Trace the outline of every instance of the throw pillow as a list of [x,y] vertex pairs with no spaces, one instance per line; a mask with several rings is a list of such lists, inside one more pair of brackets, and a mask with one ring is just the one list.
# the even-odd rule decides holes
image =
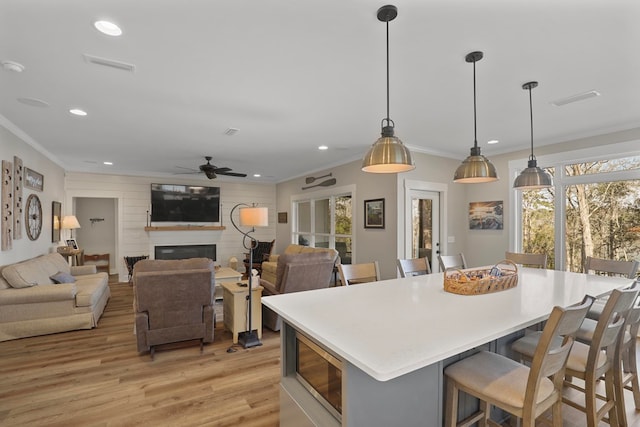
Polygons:
[[71,274],[63,272],[59,272],[49,277],[55,284],[70,283],[74,283],[77,281],[76,280]]

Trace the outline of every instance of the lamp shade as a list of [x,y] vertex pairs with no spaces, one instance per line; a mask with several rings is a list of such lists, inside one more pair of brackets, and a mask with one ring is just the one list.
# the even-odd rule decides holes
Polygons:
[[410,152],[398,138],[392,135],[388,136],[384,133],[371,147],[363,159],[362,170],[366,172],[379,173],[397,173],[409,171],[415,168]]
[[479,148],[474,150],[475,147],[471,149],[471,153],[456,170],[454,176],[454,182],[459,183],[477,183],[492,182],[498,179],[496,170],[493,164],[484,156],[480,152]]
[[239,209],[239,222],[241,226],[256,227],[264,227],[268,226],[268,208],[264,207],[243,207]]
[[71,215],[67,216],[62,217],[62,223],[61,228],[64,229],[76,229],[81,228],[81,227],[75,215]]
[[553,179],[549,173],[537,166],[537,161],[535,160],[529,160],[528,167],[521,172],[514,181],[514,188],[520,190],[536,190],[553,186]]

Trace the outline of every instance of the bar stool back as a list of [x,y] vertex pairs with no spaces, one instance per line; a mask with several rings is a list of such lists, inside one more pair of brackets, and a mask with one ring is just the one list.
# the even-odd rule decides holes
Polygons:
[[411,276],[420,275],[431,274],[431,270],[427,258],[423,258],[405,259],[397,259],[397,266],[401,276],[403,278]]
[[[588,427],[595,427],[608,413],[610,425],[618,427],[619,421],[616,406],[616,399],[614,376],[616,365],[620,363],[620,342],[626,319],[633,304],[638,295],[638,291],[634,289],[616,290],[611,293],[596,325],[590,344],[575,342],[568,359],[565,371],[567,377],[564,382],[564,386],[577,390],[584,394],[584,405],[580,402],[571,399],[567,396],[563,397],[563,402],[585,413]],[[524,359],[530,359],[534,353],[537,340],[541,338],[538,332],[527,335],[513,343],[512,349],[522,355]],[[596,396],[596,383],[604,375],[605,396]],[[583,387],[571,380],[576,377],[584,382]],[[598,407],[599,398],[605,401]]]
[[[542,332],[533,356],[531,367],[526,366],[504,356],[484,351],[449,366],[445,369],[446,391],[445,427],[468,426],[479,421],[479,425],[486,426],[489,420],[491,406],[496,406],[521,419],[524,427],[533,427],[537,418],[548,409],[552,408],[553,426],[562,427],[562,381],[567,358],[574,342],[574,336],[594,299],[586,295],[581,304],[566,308],[554,307]],[[461,391],[480,399],[480,410],[458,424],[457,417],[458,396]]]
[[451,268],[455,267],[463,269],[468,267],[467,266],[466,260],[463,253],[460,253],[456,255],[438,255],[438,259],[441,271],[445,271],[447,268]]
[[528,267],[532,267],[546,269],[547,267],[547,254],[520,253],[505,251],[505,258],[515,263]]

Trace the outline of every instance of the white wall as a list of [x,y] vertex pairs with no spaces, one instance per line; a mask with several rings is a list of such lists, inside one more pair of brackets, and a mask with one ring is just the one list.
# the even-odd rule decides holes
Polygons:
[[[203,177],[188,179],[180,177],[147,177],[110,175],[83,173],[67,173],[65,181],[66,194],[63,213],[66,206],[71,206],[74,199],[86,197],[99,198],[112,198],[117,200],[116,237],[116,253],[112,262],[112,270],[116,268],[122,281],[128,278],[123,256],[153,255],[150,251],[154,244],[180,244],[213,243],[217,245],[217,264],[225,266],[232,255],[238,258],[240,271],[242,267],[241,262],[246,251],[242,245],[242,236],[229,222],[231,209],[238,203],[256,203],[269,209],[269,227],[256,229],[254,237],[260,240],[273,240],[276,236],[276,186],[272,184],[260,184],[239,180],[228,182],[218,180],[210,181]],[[227,229],[220,231],[145,231],[150,207],[150,183],[168,183],[217,186],[221,187],[221,223]],[[66,214],[73,213],[67,210]]]
[[[84,254],[104,254],[108,253],[110,257],[110,274],[114,274],[118,272],[116,254],[116,239],[117,199],[109,198],[77,198],[75,201],[75,214],[82,228],[74,230],[74,235],[80,248],[84,250]],[[96,221],[96,219],[102,219],[102,221]],[[90,219],[94,219],[93,223]]]
[[34,241],[29,240],[23,225],[21,240],[13,240],[12,249],[0,252],[0,265],[5,265],[54,251],[59,242],[52,242],[52,201],[64,202],[64,171],[62,167],[50,160],[48,156],[37,150],[9,130],[13,126],[0,115],[0,159],[9,161],[13,163],[15,155],[21,159],[24,167],[28,167],[44,176],[44,184],[42,192],[23,187],[23,199],[24,203],[30,194],[36,194],[41,201],[43,213],[43,229],[38,239]]

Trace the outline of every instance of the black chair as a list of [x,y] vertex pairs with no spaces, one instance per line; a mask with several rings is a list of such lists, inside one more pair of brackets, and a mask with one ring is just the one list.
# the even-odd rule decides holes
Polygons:
[[275,239],[269,242],[263,241],[258,241],[255,247],[251,249],[253,256],[253,264],[254,265],[250,266],[250,258],[249,253],[245,254],[244,264],[245,268],[245,273],[243,277],[246,278],[249,273],[252,269],[256,269],[261,276],[261,270],[262,262],[268,260],[273,250],[275,243]]
[[141,256],[125,256],[124,259],[128,272],[128,280],[130,284],[132,281],[134,265],[139,261],[144,260],[149,258],[149,256],[145,255]]

